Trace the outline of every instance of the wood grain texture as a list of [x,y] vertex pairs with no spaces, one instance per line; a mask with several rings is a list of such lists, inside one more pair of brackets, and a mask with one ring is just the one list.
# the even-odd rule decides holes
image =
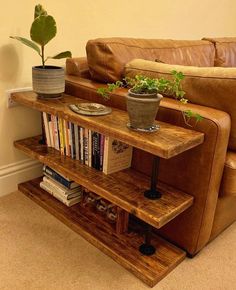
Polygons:
[[108,175],[103,174],[102,172],[84,165],[77,161],[65,156],[62,156],[58,150],[39,144],[40,136],[38,136],[14,142],[15,147],[19,149],[31,157],[51,167],[67,177],[77,182],[91,191],[94,192],[139,218],[157,228],[160,228],[192,205],[193,201],[193,197],[183,192],[179,191],[164,184],[159,183],[158,188],[162,193],[162,198],[155,200],[149,200],[143,196],[144,191],[149,188],[150,181],[149,177],[136,171],[131,168]]
[[145,133],[133,131],[127,128],[128,118],[127,112],[113,108],[111,114],[104,116],[94,116],[90,117],[79,115],[71,111],[68,107],[69,104],[74,104],[82,102],[85,102],[85,100],[64,94],[62,99],[58,100],[43,100],[37,99],[36,93],[30,92],[13,93],[11,98],[15,101],[32,108],[52,114],[56,115],[67,120],[75,123],[79,125],[111,137],[116,138],[133,146],[158,156],[164,158],[168,159],[194,147],[204,142],[204,134],[199,132],[179,127],[159,121],[160,129],[159,131],[151,133]]
[[140,234],[141,229],[133,228],[135,229],[130,228],[129,232],[121,235],[118,235],[109,228],[97,222],[97,220],[92,218],[88,212],[87,216],[85,211],[81,214],[79,205],[75,205],[69,208],[57,200],[52,196],[39,187],[40,178],[31,181],[23,183],[19,185],[19,190],[53,215],[92,244],[135,275],[145,283],[152,287],[163,278],[185,258],[185,253],[181,250],[172,245],[155,235],[152,243],[156,248],[157,250],[155,254],[149,257],[141,254],[138,249],[140,244],[143,242],[143,238]]

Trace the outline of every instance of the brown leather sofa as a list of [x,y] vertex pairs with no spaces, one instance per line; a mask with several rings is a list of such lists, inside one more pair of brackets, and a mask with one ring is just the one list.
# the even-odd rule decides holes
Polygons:
[[[164,237],[187,251],[190,256],[194,255],[213,239],[236,219],[236,67],[236,38],[206,38],[202,40],[156,40],[121,38],[89,40],[86,47],[88,57],[67,59],[66,93],[97,102],[105,103],[95,91],[105,83],[121,79],[126,75],[131,75],[139,73],[157,76],[168,76],[173,66],[183,70],[186,76],[184,86],[187,96],[191,103],[186,105],[185,109],[190,109],[198,112],[205,118],[193,128],[206,134],[204,144],[169,160],[162,160],[160,166],[160,180],[192,195],[195,199],[193,206],[164,227],[160,232]],[[182,109],[177,101],[166,97],[161,102],[161,107],[157,115],[157,119],[181,126],[187,127],[182,117]],[[133,168],[150,175],[152,155],[135,148],[132,164]],[[107,105],[126,110],[125,95],[127,90],[119,89],[111,98]]]

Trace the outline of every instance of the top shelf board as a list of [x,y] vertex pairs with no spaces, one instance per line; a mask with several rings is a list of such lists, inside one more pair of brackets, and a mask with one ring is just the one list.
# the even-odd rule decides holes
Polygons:
[[183,128],[159,121],[157,122],[160,126],[160,130],[156,132],[150,133],[137,132],[129,129],[125,126],[128,122],[128,117],[127,112],[113,108],[112,109],[112,113],[105,116],[87,116],[79,115],[70,110],[68,106],[70,104],[76,104],[87,101],[69,95],[63,94],[63,98],[56,100],[45,100],[37,99],[37,95],[32,92],[21,92],[12,94],[12,99],[19,103],[37,110],[58,116],[79,125],[98,132],[102,134],[116,138],[130,145],[163,158],[168,159],[203,143],[204,139],[204,134],[193,130]]

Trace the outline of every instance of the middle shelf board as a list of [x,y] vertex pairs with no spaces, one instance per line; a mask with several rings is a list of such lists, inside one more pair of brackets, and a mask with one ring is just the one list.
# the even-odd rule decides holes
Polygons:
[[151,178],[131,168],[108,175],[103,174],[102,172],[82,164],[78,161],[72,159],[61,155],[60,152],[52,148],[39,144],[40,136],[37,136],[13,142],[16,147],[31,157],[49,166],[68,178],[75,181],[85,187],[101,196],[142,220],[155,227],[160,228],[188,208],[193,204],[193,197],[185,193],[161,183],[158,184],[158,188],[163,194],[161,198],[157,200],[151,200],[144,197],[143,192],[149,188]]

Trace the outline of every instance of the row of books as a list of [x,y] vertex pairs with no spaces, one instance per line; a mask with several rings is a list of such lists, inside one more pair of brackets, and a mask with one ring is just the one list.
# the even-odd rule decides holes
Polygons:
[[80,185],[73,181],[63,176],[56,171],[49,167],[45,165],[43,167],[43,175],[44,173],[43,179],[40,183],[40,187],[52,195],[60,201],[69,207],[76,204],[81,201],[82,195],[82,188]]
[[46,138],[47,146],[52,147],[60,151],[62,155],[70,156],[73,159],[80,160],[84,164],[101,171],[106,174],[113,173],[130,167],[132,158],[132,147],[118,140],[80,126],[56,116],[43,112],[43,122]]

